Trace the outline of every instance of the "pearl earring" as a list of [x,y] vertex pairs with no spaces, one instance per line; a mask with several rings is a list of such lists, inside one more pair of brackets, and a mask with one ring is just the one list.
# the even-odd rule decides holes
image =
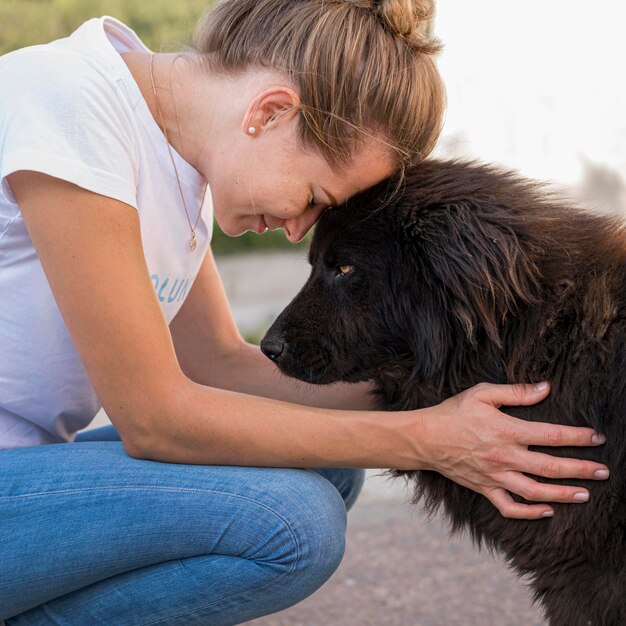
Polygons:
[[248,133],[251,135],[254,135],[256,133],[256,129],[255,127],[251,127],[248,129]]

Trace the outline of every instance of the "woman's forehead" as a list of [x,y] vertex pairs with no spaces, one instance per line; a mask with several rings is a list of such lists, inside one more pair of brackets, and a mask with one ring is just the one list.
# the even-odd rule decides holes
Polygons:
[[378,183],[392,175],[397,168],[387,152],[374,145],[357,153],[351,163],[340,173],[334,173],[332,181],[320,185],[331,199],[333,205],[343,204],[348,198]]

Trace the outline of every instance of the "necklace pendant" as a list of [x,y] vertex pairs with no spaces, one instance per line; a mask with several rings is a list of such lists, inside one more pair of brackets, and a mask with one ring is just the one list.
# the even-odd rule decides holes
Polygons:
[[197,244],[195,232],[193,232],[192,235],[192,237],[189,243],[190,250],[193,251],[196,249]]

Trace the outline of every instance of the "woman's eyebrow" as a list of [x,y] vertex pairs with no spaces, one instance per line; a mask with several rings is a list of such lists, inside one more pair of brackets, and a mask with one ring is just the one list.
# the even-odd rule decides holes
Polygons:
[[336,206],[339,204],[338,203],[335,197],[328,191],[323,187],[320,187],[321,189],[330,201],[331,206]]

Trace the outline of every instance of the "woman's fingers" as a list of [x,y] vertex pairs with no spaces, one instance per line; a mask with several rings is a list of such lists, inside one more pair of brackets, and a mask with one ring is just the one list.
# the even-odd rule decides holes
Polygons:
[[481,383],[469,389],[468,392],[473,393],[476,399],[491,405],[497,408],[504,405],[510,406],[521,405],[531,405],[537,403],[542,400],[548,395],[550,390],[547,382],[534,384],[501,384]]
[[527,473],[548,478],[560,479],[567,478],[575,478],[589,480],[603,480],[609,478],[609,469],[604,465],[591,461],[585,461],[576,459],[557,457],[537,452],[529,452],[510,462],[510,466],[514,469]]
[[509,492],[514,493],[531,502],[550,502],[573,503],[583,503],[589,501],[589,490],[580,487],[567,485],[558,485],[541,483],[519,473],[515,472],[510,472],[505,481],[505,487]]
[[608,468],[600,463],[572,458],[554,456],[539,452],[531,451],[525,448],[515,450],[499,448],[486,456],[489,463],[500,471],[512,470],[549,478],[560,479],[604,480],[608,478],[610,473]]
[[[448,419],[428,421],[435,427],[435,433],[430,439],[438,444],[431,455],[433,469],[487,497],[503,516],[524,519],[536,519],[552,515],[553,511],[547,502],[570,503],[581,503],[589,500],[589,491],[582,487],[538,482],[532,476],[555,480],[566,479],[601,480],[608,478],[609,470],[605,465],[592,461],[554,456],[528,449],[529,446],[595,446],[604,443],[605,438],[590,428],[531,422],[502,413],[498,408],[502,406],[531,405],[545,399],[549,392],[549,385],[500,385],[481,383],[445,401],[438,407]],[[534,504],[516,503],[513,497],[517,495]]]
[[604,444],[606,440],[603,434],[596,433],[593,429],[584,427],[565,426],[561,425],[537,422],[526,422],[523,420],[518,420],[524,424],[523,430],[520,434],[519,443],[527,445],[556,446],[594,446]]
[[[604,435],[595,432],[592,428],[569,426],[538,422],[529,422],[512,417],[512,421],[502,435],[524,445],[561,446],[594,446],[603,444],[606,440]],[[473,395],[475,399],[498,408],[504,405],[511,406],[532,405],[544,399],[549,394],[549,385],[547,382],[534,385],[528,384],[512,384],[506,385],[485,383],[481,383],[467,391]]]
[[522,519],[539,519],[545,517],[551,517],[553,514],[553,509],[547,505],[539,504],[533,504],[529,505],[515,502],[509,493],[505,489],[497,488],[487,490],[484,494],[492,503],[504,517]]

